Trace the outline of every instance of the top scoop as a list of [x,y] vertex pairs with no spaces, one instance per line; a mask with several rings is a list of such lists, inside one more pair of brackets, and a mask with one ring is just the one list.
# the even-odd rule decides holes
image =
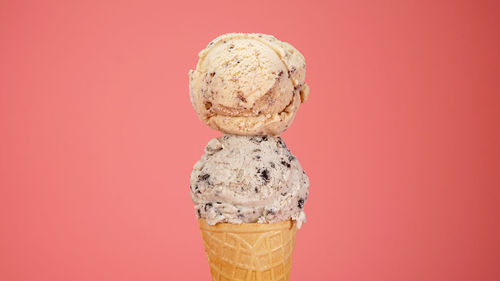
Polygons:
[[305,83],[305,59],[294,47],[269,35],[259,34],[230,33],[218,37],[208,44],[206,48],[199,53],[199,59],[196,69],[189,72],[190,99],[201,120],[211,127],[224,133],[242,135],[279,135],[290,126],[301,103],[307,99],[309,89]]

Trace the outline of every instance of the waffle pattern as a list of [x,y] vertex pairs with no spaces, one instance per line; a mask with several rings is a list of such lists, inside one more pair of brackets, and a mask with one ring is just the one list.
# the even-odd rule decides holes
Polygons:
[[221,223],[214,226],[208,225],[204,219],[199,219],[199,225],[201,232],[210,266],[213,281],[288,281],[290,272],[297,228],[295,221],[286,221],[278,223],[268,224],[249,223],[237,225],[238,224]]

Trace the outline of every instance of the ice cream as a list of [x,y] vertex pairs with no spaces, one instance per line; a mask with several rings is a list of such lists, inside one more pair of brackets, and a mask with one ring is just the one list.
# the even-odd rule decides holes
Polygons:
[[294,47],[269,35],[232,33],[217,37],[200,53],[196,69],[189,72],[189,91],[192,104],[200,119],[209,126],[224,133],[222,137],[211,139],[206,146],[202,158],[195,164],[190,177],[190,191],[206,251],[213,281],[232,280],[254,280],[285,281],[289,280],[292,256],[297,230],[305,220],[304,206],[309,195],[309,180],[297,159],[288,149],[279,135],[291,125],[299,107],[308,97],[309,89],[305,82],[305,59]]
[[218,37],[208,44],[206,48],[199,53],[199,59],[196,69],[189,72],[189,85],[191,102],[200,119],[212,128],[228,134],[247,135],[278,135],[290,126],[301,103],[307,99],[309,89],[305,82],[305,59],[294,47],[269,35],[259,34],[229,33]]
[[299,228],[305,218],[303,208],[308,196],[309,180],[295,156],[290,152],[280,137],[226,135],[222,137],[211,139],[205,148],[205,153],[195,165],[190,178],[191,195],[195,205],[195,210],[199,218],[204,218],[210,226],[221,222],[237,224],[246,223],[272,223],[295,219]]

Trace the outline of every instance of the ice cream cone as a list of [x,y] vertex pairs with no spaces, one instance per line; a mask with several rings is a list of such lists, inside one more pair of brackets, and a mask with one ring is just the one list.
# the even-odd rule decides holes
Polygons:
[[288,281],[292,262],[292,255],[294,247],[297,227],[295,221],[289,220],[277,223],[268,224],[252,223],[240,224],[220,223],[214,226],[208,225],[204,219],[199,219],[199,225],[204,243],[210,267],[211,274],[214,281]]

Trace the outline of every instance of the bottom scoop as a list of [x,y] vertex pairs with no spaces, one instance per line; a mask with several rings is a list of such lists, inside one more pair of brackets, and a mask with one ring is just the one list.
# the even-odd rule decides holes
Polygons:
[[190,178],[190,188],[195,210],[198,218],[204,218],[209,225],[214,225],[221,222],[238,224],[245,223],[273,223],[288,220],[296,220],[298,228],[305,220],[305,214],[303,210],[308,194],[309,180],[295,156],[290,152],[280,137],[226,135],[222,137],[211,139],[205,148],[205,153],[195,165]]

